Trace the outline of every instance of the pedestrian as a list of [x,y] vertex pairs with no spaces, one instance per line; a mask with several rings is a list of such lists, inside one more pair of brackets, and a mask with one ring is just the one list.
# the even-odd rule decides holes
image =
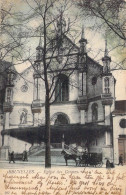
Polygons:
[[14,158],[14,151],[10,153],[9,163],[11,163],[12,160],[14,164],[15,163]]
[[27,155],[27,151],[24,151],[23,154],[23,161],[28,161]]
[[119,164],[117,165],[120,165],[120,163],[123,167],[123,160],[122,153],[119,157]]
[[111,164],[109,160],[110,159],[107,159],[106,164],[106,168],[111,168]]

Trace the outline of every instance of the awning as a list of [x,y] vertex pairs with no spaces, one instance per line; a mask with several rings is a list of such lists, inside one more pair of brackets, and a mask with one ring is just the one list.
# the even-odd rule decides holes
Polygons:
[[[58,139],[60,142],[64,133],[64,137],[72,137],[80,135],[81,136],[88,135],[98,132],[111,131],[113,127],[109,126],[94,124],[69,124],[65,125],[51,125],[51,140]],[[25,127],[24,126],[22,127],[16,128],[4,130],[0,133],[3,135],[9,135],[18,139],[21,140],[31,143],[37,142],[38,143],[44,141],[45,129],[45,125],[41,125],[43,126],[33,127],[35,126]]]

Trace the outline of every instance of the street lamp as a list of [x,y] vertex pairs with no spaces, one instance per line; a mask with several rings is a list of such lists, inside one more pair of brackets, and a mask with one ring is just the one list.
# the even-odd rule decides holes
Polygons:
[[25,144],[25,150],[26,152],[26,148],[27,144]]

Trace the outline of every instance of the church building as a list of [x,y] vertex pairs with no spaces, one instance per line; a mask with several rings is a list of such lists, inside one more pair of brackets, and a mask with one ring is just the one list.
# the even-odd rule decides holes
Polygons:
[[[50,85],[53,84],[51,91],[52,96],[50,105],[51,129],[51,150],[61,149],[67,146],[75,147],[80,151],[84,152],[86,150],[91,153],[101,153],[103,161],[108,157],[112,162],[114,157],[113,146],[114,141],[113,138],[113,127],[112,114],[115,109],[115,80],[110,70],[111,57],[108,56],[107,43],[105,45],[105,51],[102,59],[103,65],[101,65],[93,59],[88,56],[86,48],[87,42],[84,33],[84,28],[82,29],[81,38],[79,41],[79,47],[72,42],[69,37],[63,34],[63,38],[61,40],[61,35],[66,26],[65,22],[61,17],[57,24],[57,32],[56,37],[50,44],[49,52],[51,53],[56,42],[58,42],[59,45],[54,53],[53,58],[49,53],[48,58],[48,63],[51,59],[52,64],[48,72],[50,80]],[[42,78],[43,71],[42,64],[42,58],[43,50],[41,36],[40,39],[39,44],[36,50],[36,58],[33,66],[31,66],[25,70],[20,75],[10,67],[6,73],[6,83],[4,83],[4,96],[1,100],[0,109],[0,115],[1,119],[0,123],[1,137],[1,158],[7,158],[8,150],[14,151],[16,153],[21,153],[26,149],[29,151],[38,151],[44,147],[45,125],[45,84]]]

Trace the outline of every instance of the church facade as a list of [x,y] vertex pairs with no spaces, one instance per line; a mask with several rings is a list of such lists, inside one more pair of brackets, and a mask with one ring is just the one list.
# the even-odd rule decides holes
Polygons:
[[[79,40],[80,47],[76,46],[66,35],[62,42],[62,46],[56,51],[52,61],[52,66],[56,69],[50,68],[49,72],[50,76],[50,86],[53,81],[53,86],[51,90],[52,94],[50,105],[51,140],[51,148],[59,147],[64,147],[63,144],[70,145],[83,152],[86,150],[91,153],[102,153],[103,162],[108,157],[112,162],[114,157],[113,146],[114,141],[113,138],[113,130],[112,113],[115,109],[115,80],[110,70],[111,59],[108,55],[106,44],[104,56],[102,59],[103,65],[101,65],[89,57],[86,50],[87,41],[84,36],[84,29],[82,29],[82,33],[80,41]],[[36,49],[36,59],[34,65],[26,69],[21,75],[15,74],[10,67],[6,73],[6,82],[4,86],[5,89],[4,94],[5,94],[3,102],[1,102],[1,121],[0,125],[1,131],[1,157],[7,155],[7,150],[15,151],[15,153],[22,153],[27,147],[27,151],[32,148],[42,146],[44,142],[45,128],[45,84],[41,76],[42,74],[42,53],[43,49],[40,37],[39,45]],[[60,33],[61,28],[57,25],[59,29]],[[48,62],[51,58],[49,55]],[[53,75],[53,80],[51,76],[51,75]]]

